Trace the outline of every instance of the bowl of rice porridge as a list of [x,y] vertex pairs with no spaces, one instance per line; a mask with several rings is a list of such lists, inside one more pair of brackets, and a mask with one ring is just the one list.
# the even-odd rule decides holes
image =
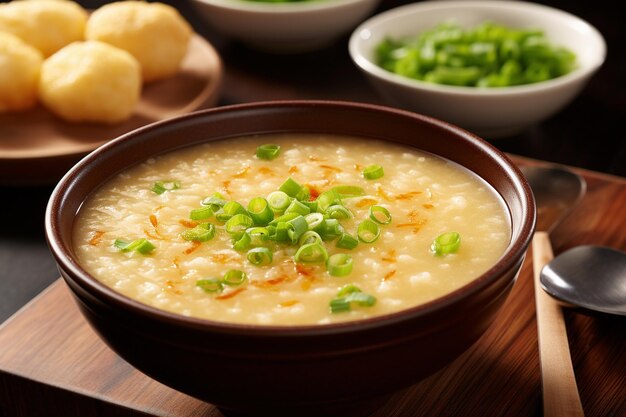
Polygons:
[[483,334],[505,301],[518,274],[535,225],[535,205],[527,182],[504,154],[472,134],[436,119],[387,107],[345,102],[307,101],[280,101],[237,105],[202,111],[146,126],[122,136],[94,151],[68,172],[52,194],[46,214],[46,237],[63,276],[87,321],[116,353],[141,371],[164,384],[211,403],[225,411],[253,415],[366,415],[395,391],[418,381],[454,360]]

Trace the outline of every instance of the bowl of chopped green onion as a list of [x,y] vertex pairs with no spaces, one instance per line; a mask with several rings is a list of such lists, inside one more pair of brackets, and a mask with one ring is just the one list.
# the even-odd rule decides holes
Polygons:
[[374,10],[380,0],[193,0],[192,3],[207,25],[228,36],[242,41],[256,49],[276,53],[300,53],[320,49],[329,45],[337,38],[348,33]]
[[360,25],[351,36],[349,49],[352,59],[382,96],[395,105],[448,121],[489,138],[514,134],[553,115],[573,100],[603,63],[606,55],[605,41],[598,31],[582,19],[563,11],[539,4],[515,1],[439,1],[417,3],[399,7],[373,17]]

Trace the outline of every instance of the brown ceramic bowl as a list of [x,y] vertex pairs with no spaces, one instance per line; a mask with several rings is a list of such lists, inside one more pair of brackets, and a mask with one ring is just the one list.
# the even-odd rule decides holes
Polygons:
[[[248,415],[322,416],[363,414],[388,394],[414,383],[446,365],[473,344],[487,329],[512,288],[534,229],[535,209],[531,192],[521,173],[502,153],[470,133],[440,121],[409,112],[371,105],[351,103],[302,101],[245,104],[208,110],[149,125],[129,133],[99,148],[76,165],[59,183],[50,200],[46,215],[47,238],[62,275],[71,289],[83,314],[108,345],[129,363],[158,381],[227,410]],[[487,181],[500,193],[509,210],[512,224],[512,239],[501,260],[485,273],[459,290],[426,304],[384,316],[340,324],[285,327],[229,324],[185,317],[156,309],[123,296],[94,279],[77,263],[72,245],[72,230],[76,212],[91,192],[117,173],[152,156],[197,143],[246,135],[278,132],[301,132],[349,135],[401,143],[442,156],[463,165]]]

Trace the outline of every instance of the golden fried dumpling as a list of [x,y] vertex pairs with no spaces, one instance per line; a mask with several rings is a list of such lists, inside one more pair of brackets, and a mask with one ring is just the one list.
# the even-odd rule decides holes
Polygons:
[[86,11],[75,2],[62,0],[21,0],[0,5],[0,31],[5,31],[13,34],[42,52],[46,58],[73,41],[84,40],[84,34],[87,17]]
[[93,13],[89,18],[86,29],[86,38],[90,40],[96,40],[112,44],[131,53],[141,64],[143,81],[151,81],[168,77],[176,73],[182,61],[186,54],[192,31],[190,26],[176,10],[170,6],[160,3],[148,3],[140,1],[122,1],[104,5]]
[[39,51],[12,34],[0,31],[0,112],[26,109],[33,106],[37,100],[37,89],[43,57]]
[[141,78],[140,65],[132,55],[125,51],[108,44],[96,41],[87,41],[70,44],[47,59],[42,66],[39,88],[40,99],[45,106],[60,117],[70,121],[80,121],[114,123],[122,121],[130,117],[139,99],[141,90]]

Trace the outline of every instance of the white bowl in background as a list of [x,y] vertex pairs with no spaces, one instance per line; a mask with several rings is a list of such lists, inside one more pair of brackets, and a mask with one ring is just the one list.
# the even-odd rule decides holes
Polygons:
[[193,0],[192,3],[207,24],[223,34],[241,40],[259,50],[282,53],[305,52],[325,47],[340,36],[348,33],[368,16],[375,8],[380,0],[312,0],[296,2],[278,3],[244,0]]
[[[540,4],[517,1],[431,1],[411,4],[393,9],[375,16],[361,24],[352,34],[349,44],[349,51],[352,59],[382,96],[397,106],[439,118],[484,136],[492,138],[514,134],[553,115],[570,102],[582,89],[604,61],[606,53],[606,44],[601,34],[587,22],[569,13]],[[375,63],[375,48],[385,37],[396,38],[414,37],[440,23],[451,21],[468,28],[488,21],[511,27],[525,28],[529,27],[542,29],[551,43],[568,48],[576,54],[577,68],[564,76],[533,84],[495,88],[462,87],[434,84],[406,77],[387,71]]]

